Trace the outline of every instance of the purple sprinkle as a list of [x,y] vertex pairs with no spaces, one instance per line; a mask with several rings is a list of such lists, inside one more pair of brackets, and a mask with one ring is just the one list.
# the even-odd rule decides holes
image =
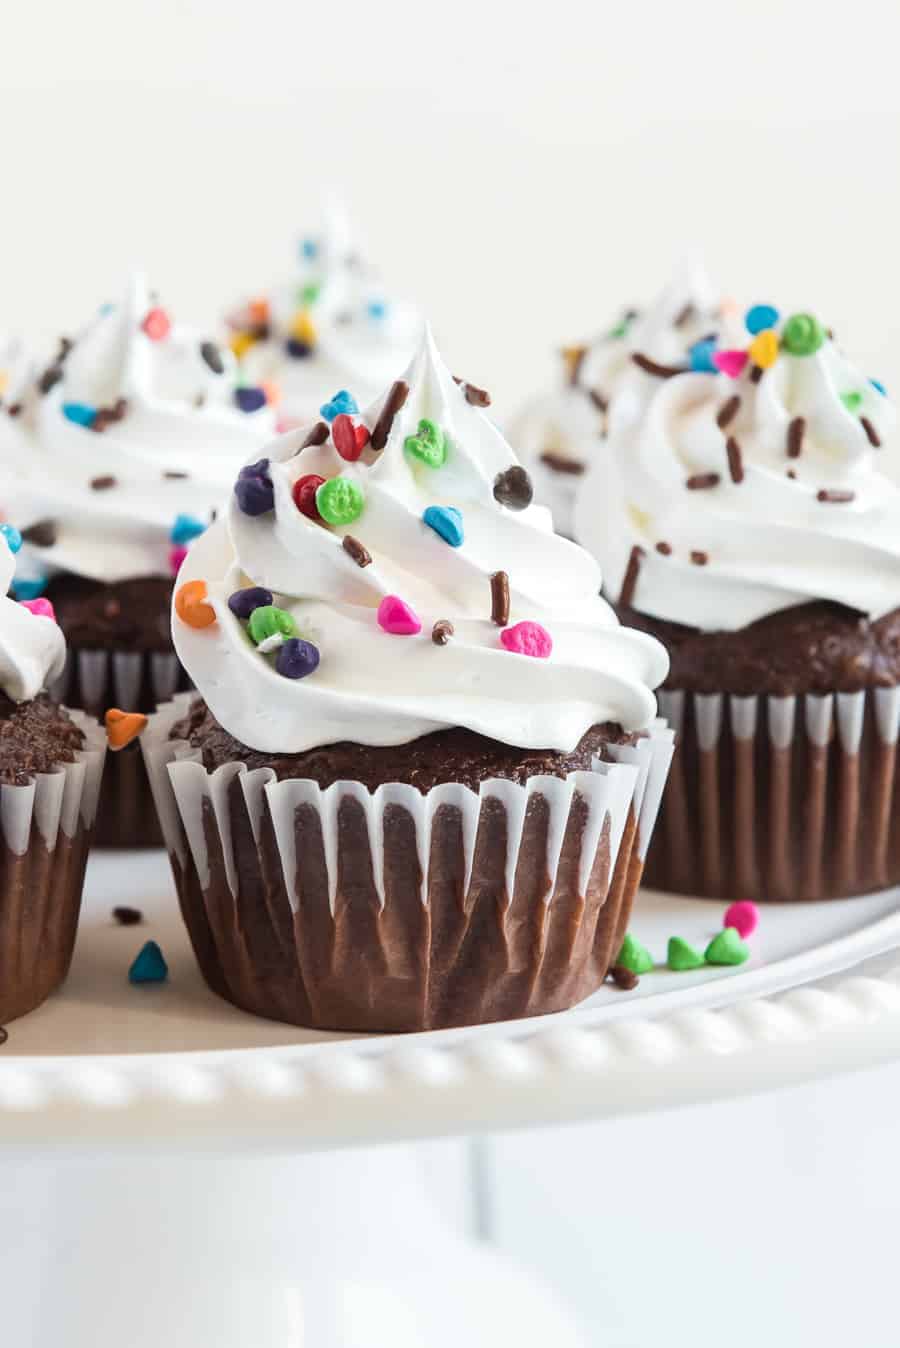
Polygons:
[[291,358],[298,359],[302,359],[308,357],[312,354],[312,347],[310,344],[294,338],[286,340],[285,346],[287,353]]
[[241,469],[239,473],[239,478],[267,476],[270,462],[268,458],[263,458],[254,463],[246,466]]
[[271,605],[273,601],[272,593],[261,587],[249,587],[235,592],[228,599],[228,607],[236,617],[243,620],[248,620],[255,608]]
[[273,486],[269,478],[261,476],[241,476],[235,484],[235,495],[241,511],[250,516],[260,516],[274,509],[274,495]]
[[240,410],[245,413],[252,413],[258,411],[266,405],[266,394],[264,389],[253,386],[246,386],[235,389],[235,400]]
[[292,679],[300,679],[314,672],[318,665],[320,657],[318,648],[311,643],[299,638],[288,638],[279,648],[275,663],[277,672],[284,677]]

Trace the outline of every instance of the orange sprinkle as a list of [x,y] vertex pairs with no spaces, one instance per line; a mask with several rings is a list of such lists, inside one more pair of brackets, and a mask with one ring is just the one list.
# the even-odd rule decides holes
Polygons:
[[255,298],[250,301],[248,305],[248,310],[251,322],[255,325],[264,325],[269,322],[270,314],[270,309],[268,300],[264,298]]
[[105,715],[105,725],[109,747],[114,751],[124,748],[139,736],[147,725],[148,717],[142,714],[125,712],[116,708],[110,708]]
[[272,406],[277,406],[281,399],[281,393],[279,385],[275,382],[270,380],[260,382],[262,383],[258,386],[262,388],[266,396],[267,405]]
[[216,622],[215,610],[206,601],[208,592],[205,580],[193,580],[181,585],[175,594],[175,609],[178,616],[188,626],[200,629],[210,626]]

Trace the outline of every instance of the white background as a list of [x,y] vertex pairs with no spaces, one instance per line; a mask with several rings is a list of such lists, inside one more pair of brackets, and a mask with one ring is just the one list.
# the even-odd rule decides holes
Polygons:
[[[868,373],[900,388],[900,352],[896,262],[899,234],[897,8],[879,0],[840,5],[782,0],[519,4],[302,4],[262,0],[5,4],[2,23],[0,244],[0,327],[41,341],[77,326],[140,260],[175,314],[211,324],[235,298],[289,273],[294,246],[326,185],[341,193],[389,283],[427,309],[453,367],[493,389],[501,413],[554,373],[553,348],[603,326],[622,304],[648,300],[686,247],[700,247],[722,287],[743,299],[817,311]],[[896,1344],[890,1308],[899,1195],[893,1139],[896,1072],[771,1100],[649,1120],[497,1140],[490,1148],[490,1229],[577,1306],[593,1342],[624,1348],[677,1345]]]

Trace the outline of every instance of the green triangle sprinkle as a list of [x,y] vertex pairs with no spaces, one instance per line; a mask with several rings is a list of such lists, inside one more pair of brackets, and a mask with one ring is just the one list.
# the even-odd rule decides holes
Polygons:
[[646,948],[642,945],[629,933],[625,937],[620,951],[615,963],[623,966],[635,974],[640,975],[650,972],[654,966],[653,960]]
[[667,964],[670,969],[677,972],[692,970],[703,966],[705,962],[703,955],[696,950],[685,940],[677,936],[673,936],[668,940],[667,957]]
[[708,963],[718,965],[740,965],[749,958],[750,951],[748,946],[743,942],[735,928],[728,927],[720,931],[708,946],[705,952],[705,958]]

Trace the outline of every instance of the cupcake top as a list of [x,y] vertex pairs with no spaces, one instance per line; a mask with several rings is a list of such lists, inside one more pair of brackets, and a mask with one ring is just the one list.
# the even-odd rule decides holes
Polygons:
[[876,619],[900,605],[900,492],[881,471],[884,446],[894,426],[895,412],[881,385],[858,372],[815,316],[799,313],[782,318],[770,304],[748,310],[743,345],[711,351],[712,373],[658,374],[657,391],[639,421],[623,421],[612,429],[608,454],[598,461],[576,510],[577,536],[602,562],[612,596],[645,614],[707,631],[738,629],[780,610],[814,600],[831,600]]
[[570,751],[592,724],[612,721],[631,731],[648,726],[656,711],[653,689],[666,676],[667,658],[654,638],[622,628],[599,594],[600,573],[585,551],[553,534],[548,512],[531,504],[531,481],[483,410],[486,393],[449,375],[428,332],[406,373],[363,415],[345,390],[331,398],[312,427],[283,435],[240,472],[226,517],[200,538],[184,564],[174,602],[173,635],[177,653],[220,724],[247,747],[268,752],[298,752],[344,739],[366,745],[400,744],[439,729],[461,726],[511,745]]
[[294,279],[246,303],[230,316],[231,344],[252,380],[276,380],[281,390],[284,414],[296,420],[313,417],[329,388],[350,387],[362,404],[374,399],[411,356],[421,336],[423,321],[418,311],[404,301],[389,295],[377,271],[368,263],[353,240],[344,213],[333,206],[326,212],[322,229],[300,239]]
[[26,540],[17,576],[33,587],[58,568],[92,579],[112,581],[140,575],[167,574],[180,559],[179,549],[207,524],[210,511],[220,503],[241,460],[272,433],[276,421],[265,390],[241,383],[233,353],[174,323],[148,291],[143,277],[135,276],[121,304],[104,306],[74,342],[63,341],[56,357],[38,376],[24,449],[24,481],[10,506]]
[[0,654],[0,690],[14,702],[30,701],[63,672],[66,653],[64,636],[45,601],[37,600],[33,609],[6,597],[11,584],[15,566],[13,552],[22,544],[18,531],[7,524],[0,527]]

